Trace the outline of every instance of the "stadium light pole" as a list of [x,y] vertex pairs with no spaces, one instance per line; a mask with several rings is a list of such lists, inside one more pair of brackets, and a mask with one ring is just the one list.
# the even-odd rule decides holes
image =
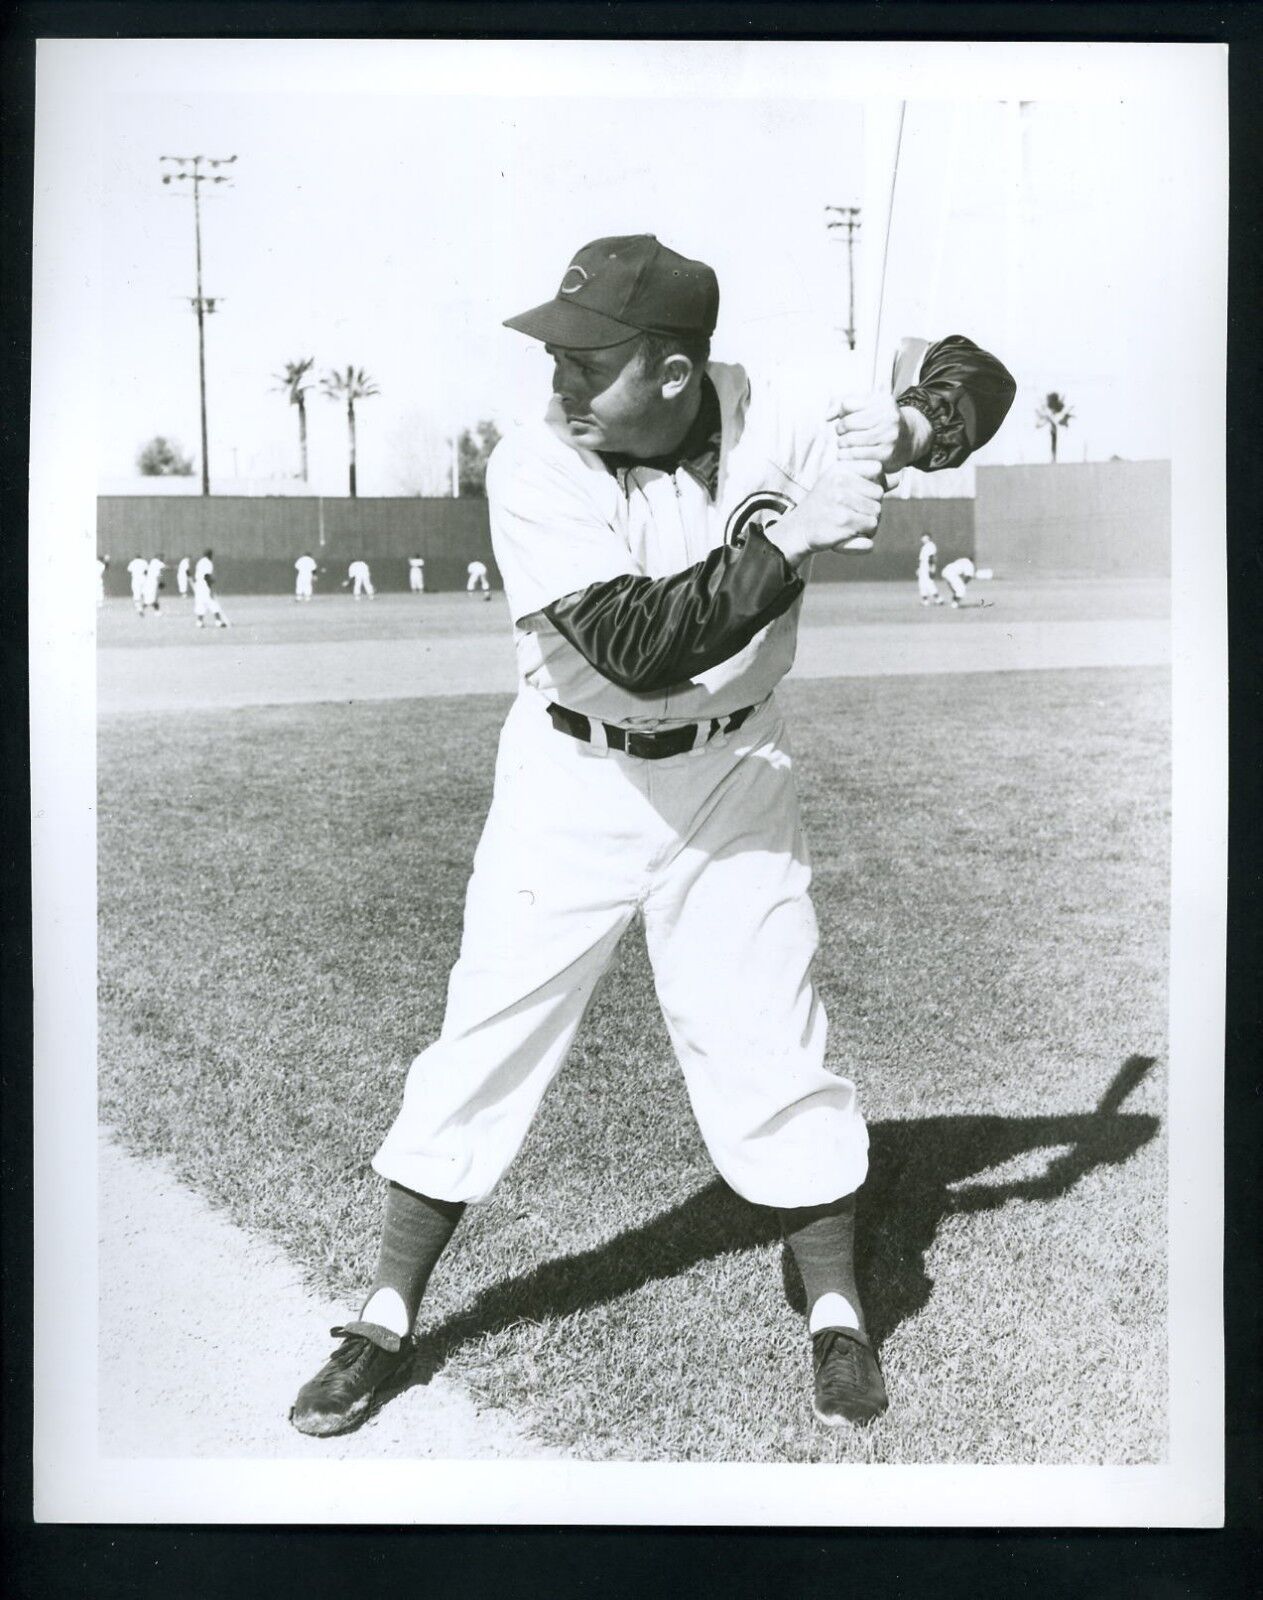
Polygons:
[[829,205],[825,208],[827,229],[836,235],[844,233],[847,251],[848,299],[848,324],[844,331],[849,349],[854,351],[856,344],[854,304],[854,264],[853,260],[854,240],[861,226],[859,207],[850,206],[846,207]]
[[231,181],[228,176],[202,170],[203,164],[216,169],[236,162],[236,154],[226,158],[165,156],[160,157],[160,163],[169,163],[178,170],[162,172],[162,183],[187,182],[191,185],[194,208],[196,272],[196,294],[191,301],[197,318],[201,445],[202,495],[210,495],[205,370],[205,315],[215,313],[218,297],[207,298],[203,296],[200,212],[200,190],[203,183],[225,184]]

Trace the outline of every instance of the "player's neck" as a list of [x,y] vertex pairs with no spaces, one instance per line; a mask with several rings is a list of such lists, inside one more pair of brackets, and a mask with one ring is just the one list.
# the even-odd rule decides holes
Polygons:
[[626,454],[646,460],[670,454],[684,441],[697,417],[702,401],[702,385],[698,380],[677,400],[664,402],[661,412],[646,427],[645,433]]

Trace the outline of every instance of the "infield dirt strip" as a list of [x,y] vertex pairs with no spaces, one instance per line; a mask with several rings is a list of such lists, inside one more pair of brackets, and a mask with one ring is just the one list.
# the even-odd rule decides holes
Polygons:
[[[191,621],[175,607],[142,623],[115,610],[102,629],[98,663],[98,711],[103,715],[303,703],[371,701],[514,691],[516,681],[512,644],[501,596],[490,610],[477,606],[476,626],[462,595],[428,599],[423,610],[394,596],[356,609],[363,633],[347,637],[347,602],[329,601],[328,609],[285,611],[275,599],[242,601],[238,628],[192,636]],[[1170,632],[1163,587],[1147,584],[1137,604],[1137,585],[1083,584],[1081,616],[1065,604],[1066,588],[1055,591],[1059,604],[1029,603],[1033,590],[1004,587],[991,606],[927,612],[908,600],[892,615],[894,594],[869,595],[868,590],[903,588],[895,585],[841,586],[805,608],[793,675],[801,679],[1167,665],[1170,660]],[[319,637],[326,624],[333,637]]]

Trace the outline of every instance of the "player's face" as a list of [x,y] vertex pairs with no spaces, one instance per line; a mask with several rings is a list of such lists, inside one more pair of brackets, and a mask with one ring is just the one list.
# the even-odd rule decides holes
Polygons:
[[573,442],[585,449],[634,452],[639,444],[651,434],[660,414],[661,386],[640,364],[638,336],[622,344],[599,350],[572,350],[550,345],[545,348],[554,361],[553,387],[565,414],[567,431]]

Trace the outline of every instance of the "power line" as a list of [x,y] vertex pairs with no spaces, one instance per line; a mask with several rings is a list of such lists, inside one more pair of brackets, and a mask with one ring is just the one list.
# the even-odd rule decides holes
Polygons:
[[843,331],[847,339],[848,348],[853,351],[856,346],[856,337],[854,305],[854,245],[855,237],[861,227],[860,208],[826,205],[826,229],[837,235],[844,234],[847,248],[848,306],[848,325]]
[[177,170],[163,171],[162,183],[187,182],[191,186],[195,225],[196,275],[196,295],[189,299],[196,316],[198,332],[198,361],[200,406],[202,494],[210,494],[205,371],[205,316],[214,313],[222,296],[206,298],[203,293],[200,206],[200,192],[202,183],[227,184],[232,179],[215,171],[202,171],[203,166],[216,169],[233,164],[237,158],[235,154],[226,158],[214,158],[201,155],[189,156],[162,156],[159,163],[168,163]]

